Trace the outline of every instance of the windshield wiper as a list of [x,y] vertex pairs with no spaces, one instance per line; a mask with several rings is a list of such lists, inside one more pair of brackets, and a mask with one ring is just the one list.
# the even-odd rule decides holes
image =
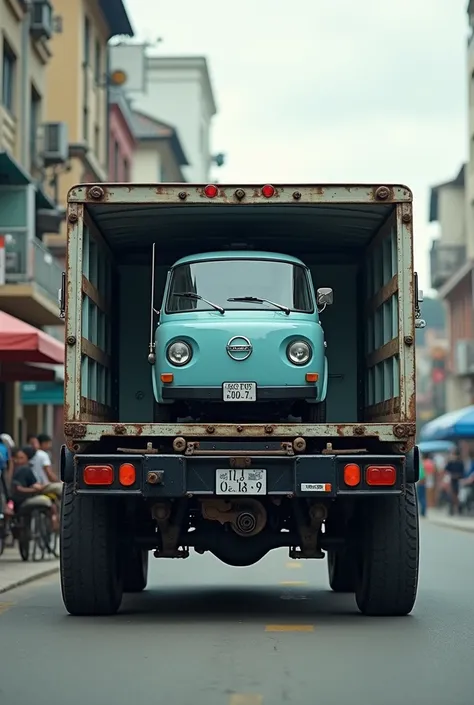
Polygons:
[[202,301],[206,303],[213,308],[218,311],[223,315],[225,314],[225,309],[217,304],[214,303],[193,292],[176,292],[171,295],[173,296],[192,299]]
[[268,303],[285,312],[286,315],[290,315],[291,309],[285,306],[267,299],[249,296],[244,297],[235,297],[227,299],[227,301],[232,302],[250,302],[263,304],[264,303]]

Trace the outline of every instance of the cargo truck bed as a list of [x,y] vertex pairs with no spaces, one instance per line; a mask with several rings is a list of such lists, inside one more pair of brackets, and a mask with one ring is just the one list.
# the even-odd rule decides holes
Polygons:
[[[68,196],[67,353],[65,431],[69,446],[107,439],[139,439],[159,437],[311,437],[329,442],[333,439],[376,439],[412,447],[415,431],[414,292],[412,238],[412,193],[405,186],[331,185],[276,185],[273,197],[264,198],[260,186],[219,185],[216,198],[207,198],[203,186],[162,184],[154,185],[97,184],[74,187]],[[310,267],[315,286],[328,286],[334,289],[334,303],[324,320],[330,374],[326,424],[154,424],[154,401],[147,355],[150,332],[151,251],[154,242],[156,247],[155,299],[158,308],[169,266],[181,256],[199,252],[231,249],[272,250],[299,257]]]

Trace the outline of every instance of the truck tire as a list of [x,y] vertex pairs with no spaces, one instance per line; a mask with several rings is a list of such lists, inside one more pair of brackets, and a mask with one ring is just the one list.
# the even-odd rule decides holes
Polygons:
[[129,593],[136,593],[141,592],[147,587],[148,577],[149,551],[134,546],[124,557],[123,582],[124,592]]
[[417,497],[414,484],[408,484],[404,495],[385,497],[375,497],[369,500],[365,506],[364,524],[361,540],[356,590],[356,600],[358,608],[364,615],[377,616],[405,616],[411,612],[416,600],[418,580],[419,556],[419,531]]
[[356,588],[356,566],[353,554],[344,550],[340,551],[332,550],[328,552],[327,559],[329,583],[332,590],[338,593],[354,593]]
[[121,604],[123,591],[120,565],[118,525],[115,502],[106,501],[104,497],[87,497],[74,494],[73,483],[67,483],[63,495],[61,513],[60,552],[60,571],[62,595],[64,604],[69,613],[76,616],[91,616],[116,614]]

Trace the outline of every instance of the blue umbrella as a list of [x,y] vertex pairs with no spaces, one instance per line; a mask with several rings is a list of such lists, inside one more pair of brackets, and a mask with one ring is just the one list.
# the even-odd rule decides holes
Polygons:
[[455,448],[455,444],[451,441],[445,441],[436,440],[432,441],[422,441],[417,445],[421,453],[438,453],[449,452]]
[[421,441],[446,440],[452,440],[469,439],[474,438],[474,405],[456,411],[445,414],[430,422],[423,427],[420,434]]

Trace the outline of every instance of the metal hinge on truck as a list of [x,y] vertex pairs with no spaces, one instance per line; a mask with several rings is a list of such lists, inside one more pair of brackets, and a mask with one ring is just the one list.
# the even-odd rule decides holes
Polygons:
[[419,289],[418,275],[415,271],[414,275],[415,289],[415,328],[422,329],[426,327],[426,321],[421,317],[422,315],[420,305],[423,301],[423,291]]

